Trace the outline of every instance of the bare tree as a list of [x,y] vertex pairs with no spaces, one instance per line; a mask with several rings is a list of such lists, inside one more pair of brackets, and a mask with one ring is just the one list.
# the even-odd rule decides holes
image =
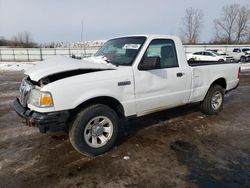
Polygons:
[[239,11],[236,18],[235,30],[234,28],[236,35],[236,41],[238,44],[240,43],[242,38],[247,37],[249,30],[250,13],[250,9],[248,7],[244,6],[243,6],[239,8]]
[[29,45],[33,43],[31,36],[31,34],[29,32],[25,31],[23,33],[23,41],[25,46],[27,47],[31,46]]
[[26,31],[22,32],[17,33],[15,36],[14,35],[12,39],[14,43],[14,46],[27,47],[27,48],[30,47],[35,47],[36,45],[33,41],[30,33]]
[[183,27],[181,28],[183,35],[184,42],[190,44],[194,44],[198,42],[198,40],[202,25],[203,17],[204,16],[201,10],[200,9],[190,8],[188,9],[186,9],[185,15],[183,18]]
[[223,6],[221,18],[217,19],[214,20],[215,29],[216,33],[216,40],[218,40],[228,43],[226,44],[230,44],[232,43],[233,31],[235,23],[236,23],[237,17],[239,10],[240,5],[238,4],[232,4],[224,7]]
[[21,37],[20,39],[20,34],[19,33],[17,34],[16,35],[12,37],[13,45],[13,46],[17,47],[18,46],[22,46],[22,42],[23,44],[22,39]]
[[238,43],[238,44],[242,42],[246,39],[247,40],[249,30],[250,14],[250,9],[246,6],[242,6],[239,4],[233,4],[223,7],[221,16],[219,19],[215,19],[214,22],[215,30],[216,32],[215,41],[221,43],[225,43],[230,44],[234,42]]

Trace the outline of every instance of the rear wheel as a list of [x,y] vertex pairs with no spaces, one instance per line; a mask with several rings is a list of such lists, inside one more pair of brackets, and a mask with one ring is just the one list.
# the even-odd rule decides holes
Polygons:
[[217,60],[220,62],[224,62],[224,60],[222,59]]
[[209,115],[213,115],[217,114],[222,110],[224,101],[224,96],[225,90],[219,85],[212,85],[209,90],[205,98],[201,103],[201,108],[202,112]]
[[70,141],[73,146],[76,150],[82,154],[93,155],[98,155],[103,153],[107,151],[112,148],[116,141],[118,136],[119,128],[118,123],[119,119],[115,111],[114,111],[109,107],[105,105],[101,104],[97,104],[88,107],[81,111],[77,116],[70,129],[69,134]]
[[240,62],[246,62],[246,57],[242,56],[240,59]]

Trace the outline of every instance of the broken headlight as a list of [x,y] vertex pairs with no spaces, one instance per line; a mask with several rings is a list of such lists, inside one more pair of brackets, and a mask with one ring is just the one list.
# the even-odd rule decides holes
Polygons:
[[53,107],[53,100],[52,96],[50,92],[47,92],[41,91],[37,89],[32,89],[29,97],[28,104],[29,104],[33,105],[37,107]]

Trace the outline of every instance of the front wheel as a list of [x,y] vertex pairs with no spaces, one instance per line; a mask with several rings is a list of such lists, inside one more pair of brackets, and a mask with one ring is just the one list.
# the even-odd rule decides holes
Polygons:
[[217,114],[222,110],[224,101],[224,96],[225,90],[219,85],[212,85],[209,90],[205,98],[201,103],[201,109],[203,112],[204,113],[209,115],[213,115]]
[[116,112],[109,107],[105,105],[101,104],[96,104],[88,107],[82,110],[77,116],[75,120],[70,128],[69,135],[70,141],[73,146],[76,150],[82,154],[93,155],[98,155],[103,153],[107,151],[112,148],[115,143],[117,139],[119,130],[118,122],[119,120]]

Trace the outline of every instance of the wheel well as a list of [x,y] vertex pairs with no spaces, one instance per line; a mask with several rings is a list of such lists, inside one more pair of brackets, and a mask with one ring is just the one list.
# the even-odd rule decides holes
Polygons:
[[212,83],[207,91],[207,92],[204,98],[203,97],[203,101],[208,94],[210,89],[213,85],[218,85],[225,89],[226,91],[227,83],[226,85],[226,80],[224,78],[220,78],[216,80]]
[[241,54],[240,60],[243,60],[241,59],[245,60],[246,58],[246,56],[242,55]]
[[115,111],[118,115],[118,116],[123,117],[125,116],[124,111],[124,109],[122,105],[117,99],[110,97],[105,96],[103,97],[98,97],[90,99],[77,106],[77,107],[73,110],[75,114],[76,113],[78,112],[87,106],[94,104],[103,104],[108,106]]
[[226,80],[224,78],[220,78],[216,80],[210,85],[212,85],[216,84],[221,86],[222,88],[226,89],[227,85]]

